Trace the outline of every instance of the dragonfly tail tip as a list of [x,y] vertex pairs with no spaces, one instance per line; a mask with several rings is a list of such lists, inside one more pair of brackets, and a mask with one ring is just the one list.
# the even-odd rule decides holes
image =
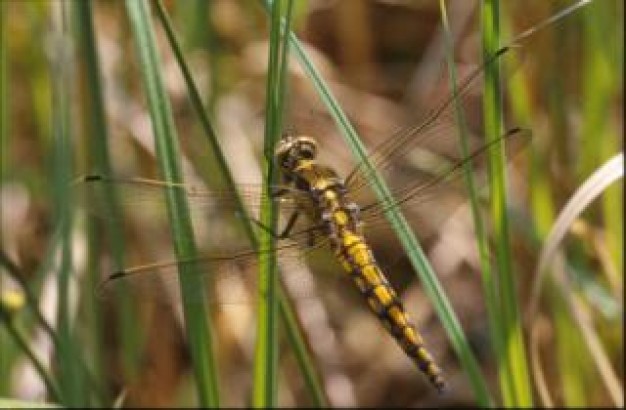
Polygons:
[[437,389],[438,394],[441,395],[445,394],[447,392],[447,388],[446,384],[442,378],[438,378],[438,379],[433,381],[434,384],[436,389]]

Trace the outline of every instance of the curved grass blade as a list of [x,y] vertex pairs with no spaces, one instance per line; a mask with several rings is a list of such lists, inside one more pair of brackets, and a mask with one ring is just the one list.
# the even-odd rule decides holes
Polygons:
[[577,190],[560,212],[547,236],[535,270],[535,278],[532,288],[531,302],[525,316],[527,322],[537,315],[539,297],[542,285],[546,277],[550,273],[554,276],[556,281],[562,285],[557,288],[565,300],[573,318],[582,334],[585,345],[593,358],[602,380],[610,394],[612,400],[617,407],[623,407],[623,387],[619,384],[619,379],[613,370],[610,361],[606,355],[599,337],[588,315],[572,291],[566,292],[571,286],[562,269],[556,269],[556,272],[551,272],[549,268],[553,260],[557,260],[557,250],[574,222],[594,200],[607,191],[610,186],[623,177],[624,171],[624,160],[623,153],[619,153],[596,170]]
[[545,244],[542,248],[532,288],[531,301],[525,315],[528,321],[537,314],[541,289],[547,273],[550,261],[554,258],[558,247],[567,233],[576,218],[580,216],[588,205],[608,188],[612,184],[623,177],[624,159],[623,153],[619,153],[612,158],[595,171],[578,189],[560,212],[550,231],[546,236]]

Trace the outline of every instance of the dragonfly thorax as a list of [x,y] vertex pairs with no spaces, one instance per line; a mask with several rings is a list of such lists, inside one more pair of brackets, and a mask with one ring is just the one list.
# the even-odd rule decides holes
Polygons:
[[313,159],[317,156],[317,142],[311,137],[304,135],[287,135],[281,139],[277,145],[275,152],[275,156],[278,163],[284,172],[293,172],[301,161],[309,161]]

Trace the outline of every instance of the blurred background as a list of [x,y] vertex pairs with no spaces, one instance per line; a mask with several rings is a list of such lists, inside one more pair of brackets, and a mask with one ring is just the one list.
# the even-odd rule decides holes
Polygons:
[[[97,0],[88,9],[71,2],[3,0],[0,4],[1,211],[2,233],[0,277],[0,396],[34,402],[137,406],[197,406],[193,372],[172,271],[118,292],[97,292],[97,284],[114,270],[172,258],[171,242],[159,193],[120,188],[121,214],[103,216],[94,200],[83,201],[83,186],[69,184],[78,176],[101,171],[107,161],[116,176],[159,178],[150,117],[137,49],[124,2]],[[535,405],[620,406],[624,374],[623,315],[623,191],[621,180],[582,208],[572,224],[565,226],[564,241],[547,242],[561,210],[594,172],[623,149],[623,2],[606,0],[593,2],[524,39],[503,62],[506,124],[530,129],[533,138],[509,156],[508,178],[511,255],[529,375]],[[382,227],[370,235],[373,248],[448,381],[449,391],[439,396],[367,308],[350,283],[339,280],[339,267],[325,254],[309,268],[297,258],[288,261],[290,300],[326,402],[331,406],[474,406],[478,403],[471,384],[425,292],[391,232]],[[402,128],[417,123],[450,96],[439,1],[380,0],[356,1],[311,0],[295,2],[293,29],[370,150]],[[260,2],[186,0],[163,2],[234,179],[252,192],[261,180],[269,26],[268,15]],[[457,315],[494,403],[501,403],[499,363],[493,352],[471,214],[457,199],[443,203],[434,198],[408,203],[405,210]],[[256,321],[255,304],[226,286],[224,301],[218,290],[210,297],[213,349],[218,365],[220,401],[223,406],[248,406],[251,399]],[[153,21],[163,76],[179,140],[185,181],[204,189],[222,187],[211,150],[178,65],[152,1]],[[296,61],[289,61],[284,128],[318,138],[322,160],[346,176],[356,164],[315,90]],[[465,79],[481,65],[480,2],[458,0],[446,2],[458,76]],[[229,204],[192,201],[194,229],[200,252],[207,253],[237,237]],[[287,333],[279,328],[278,406],[310,406],[315,404]],[[502,44],[574,2],[516,1],[501,3]],[[394,157],[385,176],[395,188],[423,175],[407,158]],[[470,129],[481,139],[480,77],[464,99]],[[556,246],[558,265],[548,269],[537,294],[537,265],[548,244]],[[425,148],[445,151],[457,138],[452,121],[448,131],[428,141]],[[103,146],[108,150],[108,161],[96,156]],[[62,401],[52,393],[56,388],[64,392]],[[68,356],[78,365],[65,367]]]

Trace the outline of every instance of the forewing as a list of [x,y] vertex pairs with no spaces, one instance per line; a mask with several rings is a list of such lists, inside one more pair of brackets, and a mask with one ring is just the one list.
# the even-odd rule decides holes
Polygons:
[[[452,93],[413,125],[404,128],[395,133],[373,149],[368,157],[368,161],[373,169],[388,179],[400,172],[424,152],[429,151],[440,157],[446,157],[450,162],[461,161],[458,139],[458,127],[456,123],[456,108],[460,109],[468,122],[470,118],[475,118],[480,110],[480,93],[486,68],[491,65],[500,63],[505,56],[512,57],[514,62],[512,72],[522,59],[523,48],[518,46],[514,48],[503,48],[466,76],[460,79],[456,88],[456,93]],[[360,195],[359,191],[365,188],[372,177],[370,169],[363,163],[359,163],[346,178],[346,184],[353,195]],[[470,135],[470,141],[482,134],[482,130],[479,125]]]
[[[193,218],[206,218],[216,214],[226,214],[241,216],[241,206],[245,207],[251,214],[256,214],[261,202],[270,197],[272,201],[280,202],[281,209],[286,211],[296,208],[295,199],[304,194],[287,186],[276,186],[266,190],[259,184],[238,184],[235,190],[209,190],[203,187],[194,185],[170,183],[154,179],[142,178],[128,178],[104,175],[87,175],[79,178],[74,183],[74,187],[88,212],[96,216],[107,219],[119,219],[120,215],[116,211],[114,205],[120,205],[122,213],[140,214],[144,217],[162,218],[166,216],[166,203],[165,196],[168,190],[173,191],[181,191],[187,198]],[[279,196],[273,196],[272,192],[282,191],[286,194]],[[111,204],[108,198],[113,198],[116,204]]]
[[483,145],[470,148],[468,154],[460,160],[449,162],[447,158],[436,158],[432,157],[428,160],[430,172],[421,172],[413,177],[413,181],[406,184],[400,189],[393,190],[393,198],[385,203],[373,198],[370,203],[361,204],[361,217],[365,224],[366,229],[373,231],[388,229],[384,215],[387,210],[401,207],[415,229],[421,232],[428,232],[434,230],[457,209],[468,201],[466,182],[464,178],[466,169],[472,174],[478,193],[481,194],[486,183],[486,160],[493,151],[503,149],[507,159],[511,159],[526,147],[531,139],[531,134],[527,129],[513,128],[499,138]]

